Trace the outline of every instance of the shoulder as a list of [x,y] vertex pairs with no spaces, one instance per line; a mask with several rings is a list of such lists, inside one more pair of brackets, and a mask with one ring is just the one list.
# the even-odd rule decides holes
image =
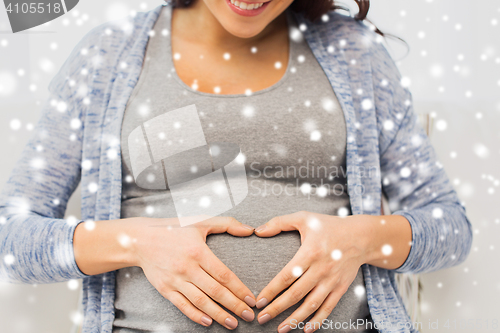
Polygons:
[[357,20],[353,17],[342,13],[337,10],[330,11],[321,19],[322,23],[319,24],[322,25],[328,30],[332,37],[339,38],[345,38],[351,41],[360,41],[364,38],[373,36],[374,32],[370,30],[368,25],[363,21]]
[[311,22],[306,19],[301,18],[306,24],[320,40],[322,46],[327,47],[331,46],[333,51],[340,51],[346,58],[355,57],[363,57],[362,61],[378,62],[392,71],[397,71],[397,69],[393,64],[394,62],[384,46],[385,38],[374,31],[374,27],[370,22],[357,20],[353,17],[345,14],[337,10],[331,10],[316,22]]
[[[386,46],[388,39],[375,32],[373,24],[363,21],[359,21],[350,16],[344,15],[336,11],[328,12],[329,20],[320,28],[322,32],[321,36],[331,45],[335,46],[335,52],[339,52],[342,56],[340,58],[349,63],[350,72],[359,70],[365,73],[369,70],[374,86],[374,90],[381,89],[386,91],[389,90],[395,94],[408,95],[409,91],[401,82],[402,76],[396,62],[390,54]],[[357,65],[352,65],[351,60],[355,59]]]
[[75,58],[88,59],[92,59],[92,55],[109,56],[125,48],[133,46],[136,42],[141,40],[146,42],[150,32],[156,22],[159,12],[159,7],[147,12],[140,12],[122,19],[107,22],[99,25],[91,29],[78,43],[73,50],[69,57],[72,61]]
[[158,17],[162,6],[159,6],[151,11],[143,12],[139,12],[121,19],[106,22],[95,27],[88,32],[80,42],[80,44],[89,44],[98,43],[103,46],[111,46],[118,44],[122,44],[143,37],[147,37]]
[[110,21],[99,25],[93,28],[88,32],[84,36],[76,45],[61,67],[58,72],[49,84],[49,90],[60,92],[66,89],[68,80],[73,81],[73,86],[83,81],[90,86],[93,77],[94,79],[98,74],[102,81],[108,76],[115,72],[118,65],[130,54],[141,54],[147,44],[148,38],[161,9],[161,5],[152,10],[147,12],[139,12],[134,15],[118,20]]
[[336,10],[331,10],[313,23],[305,19],[306,25],[311,28],[318,37],[321,38],[323,43],[328,43],[337,49],[341,49],[344,51],[350,51],[370,48],[374,42],[380,41],[377,34],[371,29],[369,24],[364,21],[360,21],[351,16],[346,15]]
[[349,63],[354,59],[359,66],[349,69],[354,70],[357,68],[385,74],[388,81],[400,80],[400,74],[395,62],[387,50],[385,44],[387,39],[374,31],[374,26],[369,22],[357,20],[353,17],[345,14],[337,10],[332,10],[319,19],[314,23],[306,19],[299,13],[300,21],[306,24],[306,29],[311,30],[310,33],[314,42],[312,47],[321,47],[326,49],[327,53],[332,54],[336,54],[339,61],[343,61]]
[[[372,91],[374,109],[365,110],[360,106],[361,113],[373,112],[377,120],[379,130],[384,136],[388,136],[388,142],[392,139],[406,117],[412,116],[411,111],[412,95],[404,81],[395,60],[391,56],[386,47],[387,39],[375,32],[370,23],[359,21],[350,16],[344,15],[335,10],[327,13],[328,19],[323,19],[319,22],[309,25],[318,42],[317,47],[327,48],[327,54],[337,59],[337,64],[345,68],[344,72],[352,87],[362,87],[366,91]],[[360,103],[363,96],[353,95],[354,102]],[[385,126],[393,129],[389,131],[383,129],[383,124],[388,122],[395,126]]]

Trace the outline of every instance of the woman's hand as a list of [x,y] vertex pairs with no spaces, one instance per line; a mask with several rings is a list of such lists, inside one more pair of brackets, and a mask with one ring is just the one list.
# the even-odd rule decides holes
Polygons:
[[221,304],[235,314],[247,321],[253,321],[254,313],[250,307],[255,305],[254,295],[240,280],[237,276],[224,265],[212,252],[206,244],[206,235],[227,232],[232,235],[240,237],[251,235],[254,231],[252,227],[244,225],[233,218],[227,217],[215,217],[192,225],[180,227],[177,219],[151,219],[137,218],[132,226],[126,229],[128,234],[133,236],[129,243],[134,255],[133,265],[141,267],[150,283],[168,300],[193,321],[205,326],[209,326],[213,319],[228,329],[233,329],[237,327],[238,323],[236,319],[221,308],[216,302]]
[[[301,246],[294,257],[270,283],[261,292],[257,298],[257,309],[269,305],[261,311],[258,318],[259,323],[263,324],[276,316],[305,297],[304,302],[284,321],[278,327],[278,333],[289,332],[294,325],[305,321],[310,315],[315,314],[304,326],[305,333],[315,332],[330,314],[354,280],[361,265],[367,263],[390,269],[395,269],[403,264],[409,253],[411,245],[411,228],[407,219],[400,215],[380,216],[358,215],[346,217],[341,217],[305,212],[298,212],[293,214],[275,217],[254,231],[259,237],[271,237],[283,231],[299,230],[301,237]],[[268,305],[279,293],[290,286],[290,288]]]
[[304,322],[312,313],[316,312],[313,318],[304,326],[307,333],[312,332],[321,327],[322,321],[328,317],[342,296],[354,280],[360,267],[365,261],[365,248],[359,238],[358,225],[349,223],[346,219],[327,215],[304,212],[299,212],[293,214],[275,217],[264,225],[256,229],[256,234],[261,237],[271,237],[283,231],[299,230],[301,237],[301,246],[295,256],[283,269],[261,292],[257,298],[257,307],[262,308],[283,290],[293,285],[259,313],[259,323],[265,323],[305,297],[303,304],[299,307],[283,322],[278,327],[279,333],[291,331],[292,323]]
[[290,331],[293,323],[303,322],[316,311],[314,316],[304,327],[306,333],[312,332],[321,327],[322,321],[328,317],[355,278],[360,267],[365,261],[365,253],[364,242],[360,241],[359,236],[358,225],[339,217],[305,212],[298,212],[293,214],[275,217],[265,224],[256,229],[256,234],[261,237],[271,237],[283,231],[299,230],[301,237],[301,246],[295,256],[282,270],[261,292],[257,298],[257,307],[262,309],[282,291],[292,285],[291,287],[260,312],[258,320],[262,325],[305,297],[303,304],[299,307],[284,321],[277,327],[280,333]]

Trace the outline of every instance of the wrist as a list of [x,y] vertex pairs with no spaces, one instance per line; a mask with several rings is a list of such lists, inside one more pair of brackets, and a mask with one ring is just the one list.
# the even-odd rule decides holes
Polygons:
[[364,263],[387,269],[395,269],[401,266],[406,260],[411,249],[412,233],[411,227],[409,221],[404,217],[400,215],[386,215],[382,216],[364,215],[355,215],[359,228],[359,240],[361,245],[364,249]]
[[127,244],[124,237],[130,235],[133,229],[130,227],[135,223],[127,218],[122,220],[116,220],[90,221],[81,223],[76,227],[74,235],[73,242],[75,260],[79,268],[84,274],[91,275],[95,275],[135,265],[137,261],[137,257],[134,250],[133,243]]
[[148,247],[150,245],[151,237],[151,229],[144,229],[149,227],[160,228],[167,227],[171,224],[168,223],[169,219],[161,218],[155,218],[136,217],[132,218],[125,218],[127,219],[116,220],[121,226],[120,230],[116,237],[119,243],[123,248],[121,259],[128,267],[135,266],[142,267],[142,261],[141,250]]
[[379,245],[376,241],[378,232],[376,223],[373,218],[373,216],[367,215],[354,215],[349,217],[350,218],[354,219],[354,221],[350,221],[356,225],[357,241],[362,252],[361,259],[362,257],[362,264],[375,262],[382,259],[380,250]]
[[138,228],[141,223],[142,218],[129,218],[125,219],[112,221],[120,224],[120,226],[116,228],[117,232],[115,238],[119,247],[121,248],[116,258],[124,267],[140,266],[140,258],[138,254],[137,240]]

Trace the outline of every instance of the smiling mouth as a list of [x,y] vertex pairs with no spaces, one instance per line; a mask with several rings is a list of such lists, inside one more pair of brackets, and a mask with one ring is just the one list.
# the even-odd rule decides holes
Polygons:
[[254,10],[259,8],[267,2],[254,2],[252,3],[235,0],[230,0],[230,1],[234,6],[238,7],[243,10],[250,10],[248,11]]

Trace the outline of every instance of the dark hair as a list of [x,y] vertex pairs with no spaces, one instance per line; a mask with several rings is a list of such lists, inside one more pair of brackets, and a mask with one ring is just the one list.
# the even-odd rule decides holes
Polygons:
[[[303,13],[305,18],[306,18],[312,22],[314,22],[330,11],[339,9],[349,11],[349,9],[343,6],[337,4],[337,0],[294,0],[290,6],[293,11]],[[370,7],[370,0],[354,0],[359,8],[358,12],[353,18],[359,21],[366,21],[372,24],[376,33],[384,37],[390,36],[400,40],[406,44],[408,44],[400,38],[391,34],[386,34],[381,31],[366,18]],[[196,0],[165,0],[170,3],[171,3],[176,7],[188,7]]]

